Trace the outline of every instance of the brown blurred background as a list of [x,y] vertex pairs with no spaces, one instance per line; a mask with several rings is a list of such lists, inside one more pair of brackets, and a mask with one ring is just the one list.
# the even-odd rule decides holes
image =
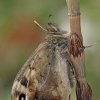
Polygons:
[[[42,42],[46,34],[46,32],[44,31],[34,23],[35,19],[41,26],[45,27],[45,24],[47,20],[49,14],[54,14],[54,17],[50,18],[50,21],[58,24],[58,25],[61,29],[68,30],[69,33],[69,23],[67,14],[68,12],[66,2],[66,0],[0,0],[0,100],[10,100],[10,95],[13,82],[15,77],[19,70],[28,58],[33,51],[38,45],[38,44]],[[84,45],[90,45],[94,43],[98,40],[100,40],[100,4],[100,0],[80,0],[81,2],[81,16],[82,32],[84,39]],[[85,50],[86,57],[85,62],[86,60],[86,71],[88,83],[91,85],[93,92],[93,100],[100,100],[100,67],[100,41],[96,44],[96,45],[92,47]],[[72,95],[72,100],[76,100],[75,96],[75,92],[74,87]]]

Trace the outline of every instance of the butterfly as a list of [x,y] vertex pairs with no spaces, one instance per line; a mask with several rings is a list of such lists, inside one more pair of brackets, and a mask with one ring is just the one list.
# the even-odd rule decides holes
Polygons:
[[[85,89],[90,86],[88,86],[86,81],[78,81],[78,78],[77,78],[79,71],[75,71],[78,70],[78,66],[77,69],[74,61],[71,56],[72,55],[78,56],[78,54],[74,54],[78,51],[80,51],[79,54],[81,54],[81,51],[77,49],[76,50],[76,45],[74,40],[77,39],[79,44],[79,48],[81,48],[81,42],[79,38],[76,34],[71,35],[57,27],[56,25],[52,23],[48,23],[47,32],[48,33],[45,39],[44,40],[36,49],[31,55],[26,62],[22,67],[18,73],[15,79],[12,87],[11,96],[11,100],[70,100],[71,95],[71,91],[76,79],[77,85],[76,94],[77,92],[77,100],[92,100],[87,98],[89,93],[85,91],[89,91]],[[84,74],[84,70],[82,70],[83,72]],[[85,85],[84,87],[84,83],[86,83]],[[91,94],[90,97],[88,98],[91,98]],[[76,73],[76,77],[75,75]],[[85,97],[86,95],[86,99]]]
[[48,33],[45,39],[37,48],[31,55],[18,73],[13,84],[11,95],[11,99],[14,100],[53,100],[69,100],[71,93],[71,89],[73,86],[75,79],[74,74],[73,67],[68,51],[67,53],[68,47],[68,40],[69,34],[65,31],[63,31],[56,26],[56,25],[52,23],[48,23],[49,28],[48,29]]

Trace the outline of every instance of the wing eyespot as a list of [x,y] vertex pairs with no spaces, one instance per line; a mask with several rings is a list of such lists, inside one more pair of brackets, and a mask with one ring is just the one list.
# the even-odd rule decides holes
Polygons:
[[32,92],[31,88],[29,91]]
[[21,94],[20,93],[19,100],[26,100],[26,98],[25,94]]

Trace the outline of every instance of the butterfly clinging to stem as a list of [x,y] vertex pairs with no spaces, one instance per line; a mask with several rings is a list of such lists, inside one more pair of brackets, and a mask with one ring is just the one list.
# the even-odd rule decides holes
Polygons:
[[14,100],[70,100],[71,92],[71,90],[73,86],[75,80],[73,68],[73,64],[70,58],[68,50],[68,43],[69,35],[67,32],[60,29],[54,24],[52,23],[48,23],[47,32],[48,33],[45,39],[44,40],[36,49],[31,55],[23,66],[18,73],[14,81],[11,94],[11,99]]
[[90,87],[87,83],[85,75],[85,71],[83,67],[84,66],[84,62],[83,60],[81,61],[82,65],[83,66],[78,66],[78,63],[77,58],[82,56],[82,54],[85,48],[82,43],[79,37],[76,33],[71,34],[71,35],[57,27],[55,24],[51,23],[46,23],[48,24],[48,28],[46,25],[46,29],[42,28],[35,20],[36,25],[37,24],[44,30],[48,33],[45,39],[44,40],[36,49],[31,55],[26,62],[22,67],[18,73],[14,81],[11,94],[11,99],[14,100],[70,100],[71,94],[71,90],[75,82],[75,77],[76,79],[77,86],[76,88],[77,100],[91,100],[92,91]]

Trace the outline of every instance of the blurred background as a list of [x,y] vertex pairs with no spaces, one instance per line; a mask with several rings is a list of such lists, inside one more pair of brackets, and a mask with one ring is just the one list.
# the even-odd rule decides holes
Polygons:
[[[69,22],[67,14],[68,12],[67,7],[66,0],[0,0],[0,100],[10,100],[10,95],[13,82],[15,77],[19,70],[28,58],[33,51],[43,40],[46,34],[45,30],[44,32],[39,26],[37,26],[34,22],[35,19],[39,24],[45,28],[45,25],[49,14],[54,14],[54,17],[50,17],[50,21],[56,23],[60,28],[68,31],[69,33]],[[90,48],[85,49],[85,56],[87,80],[91,87],[92,87],[93,95],[93,100],[100,100],[100,67],[99,69],[100,63],[100,13],[100,0],[80,0],[81,2],[81,16],[82,32],[84,39],[84,44],[85,46],[90,45],[94,43],[98,40],[99,42],[94,46]],[[72,94],[72,100],[76,100],[75,93],[75,89],[74,87]]]

